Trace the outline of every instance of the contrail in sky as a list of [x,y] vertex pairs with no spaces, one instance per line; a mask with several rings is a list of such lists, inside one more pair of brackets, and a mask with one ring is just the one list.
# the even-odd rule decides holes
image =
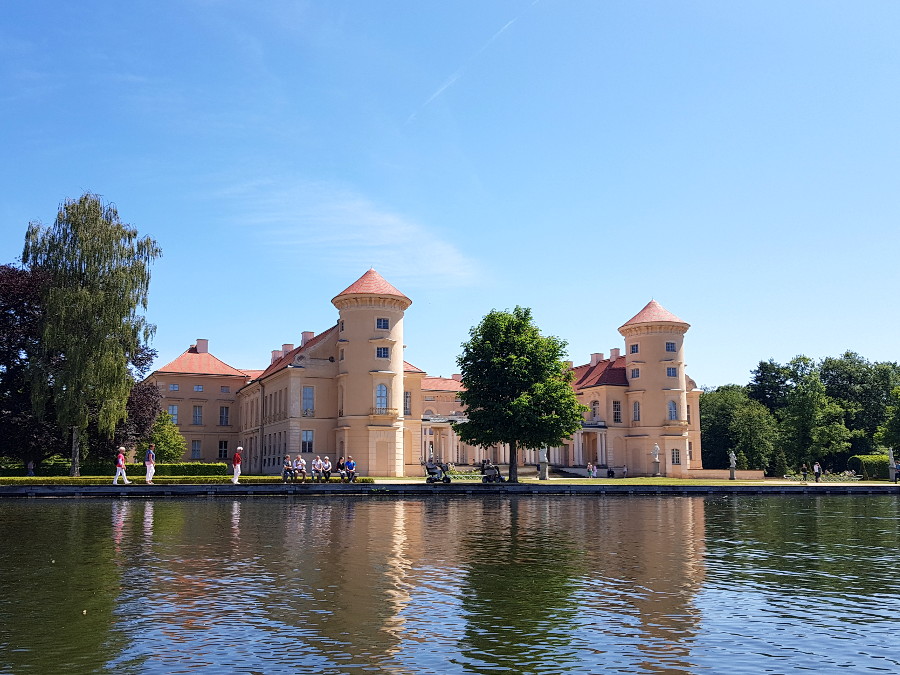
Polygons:
[[[459,68],[415,111],[411,114],[406,121],[407,124],[415,119],[418,114],[458,80],[473,61],[485,51],[490,45],[522,16],[524,11],[509,21],[498,30]],[[530,6],[532,7],[540,2],[540,0],[534,0]]]

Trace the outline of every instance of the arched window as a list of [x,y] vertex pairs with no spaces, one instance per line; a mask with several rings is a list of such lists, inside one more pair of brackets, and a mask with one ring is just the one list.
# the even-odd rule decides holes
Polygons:
[[376,406],[379,410],[383,410],[388,408],[388,390],[387,386],[383,384],[379,384],[376,388]]
[[599,401],[595,400],[590,403],[592,419],[595,420],[599,419],[600,415],[600,406]]
[[640,402],[636,401],[633,404],[633,421],[640,421]]
[[675,401],[668,401],[668,420],[674,421],[678,419],[677,412],[677,405]]

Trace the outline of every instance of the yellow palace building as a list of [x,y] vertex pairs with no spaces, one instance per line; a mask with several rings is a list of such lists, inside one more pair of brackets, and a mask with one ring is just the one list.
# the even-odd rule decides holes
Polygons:
[[[484,457],[502,465],[508,462],[507,447],[477,448],[460,442],[451,424],[465,419],[465,410],[458,397],[462,387],[458,374],[450,378],[432,377],[404,360],[404,314],[412,301],[372,269],[331,300],[338,313],[335,324],[320,333],[302,332],[299,346],[284,344],[272,353],[267,369],[240,369],[224,363],[209,352],[208,340],[199,339],[182,354],[150,375],[163,394],[163,409],[170,413],[188,442],[187,461],[221,461],[230,458],[237,446],[243,447],[245,473],[279,474],[284,455],[344,457],[354,456],[361,475],[393,476],[422,475],[421,460],[433,457],[459,464],[476,464]],[[685,373],[683,339],[689,325],[653,301],[618,329],[625,341],[624,348],[592,354],[589,363],[574,367],[573,386],[580,402],[589,408],[581,429],[560,447],[547,449],[551,465],[578,469],[589,463],[630,475],[660,474],[677,477],[703,474],[700,454],[699,389]],[[519,453],[522,464],[536,464],[539,458],[536,450]]]

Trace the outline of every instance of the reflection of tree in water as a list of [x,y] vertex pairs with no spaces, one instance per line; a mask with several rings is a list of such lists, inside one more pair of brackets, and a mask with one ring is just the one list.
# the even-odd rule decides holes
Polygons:
[[[873,549],[896,551],[900,538],[898,528],[896,499],[892,497],[807,496],[789,497],[747,497],[709,499],[706,506],[709,558],[713,567],[733,578],[777,591],[787,589],[793,592],[800,586],[810,593],[828,593],[837,596],[884,590],[885,584],[894,584],[897,572],[895,558],[871,554]],[[859,565],[858,560],[866,560],[866,567]]]
[[[514,498],[487,511],[484,522],[468,533],[463,549],[468,558],[462,603],[467,623],[461,648],[463,652],[474,652],[467,666],[477,672],[495,672],[496,668],[518,672],[547,672],[548,666],[561,673],[572,651],[568,629],[577,611],[577,603],[574,597],[582,569],[582,554],[565,529],[560,527],[556,502],[545,500],[519,500]],[[484,667],[475,665],[475,661],[483,663]]]
[[[123,580],[117,564],[110,527],[110,503],[32,501],[4,504],[4,515],[0,523],[0,593],[0,672],[59,672],[63,665],[71,672],[98,672],[125,647],[125,638],[113,631],[115,602]],[[39,541],[38,546],[6,544]],[[123,502],[113,502],[114,509],[124,509]],[[122,526],[128,528],[127,518],[123,515]],[[8,556],[2,549],[15,552]]]

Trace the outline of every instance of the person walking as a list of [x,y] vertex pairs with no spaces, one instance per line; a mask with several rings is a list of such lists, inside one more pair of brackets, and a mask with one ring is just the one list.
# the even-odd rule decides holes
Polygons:
[[146,474],[145,479],[146,483],[152,485],[153,483],[153,478],[155,474],[155,445],[150,443],[145,454],[145,460]]
[[813,466],[813,471],[816,483],[820,482],[820,478],[822,473],[822,469],[819,462],[815,462]]
[[128,480],[125,469],[125,447],[119,447],[115,462],[116,472],[112,484],[117,485],[119,476],[121,475],[125,484],[130,484],[131,481]]
[[241,451],[244,449],[238,445],[232,459],[233,471],[233,476],[232,481],[235,485],[239,484],[239,478],[241,474],[241,466],[242,462]]
[[800,470],[802,477],[802,481],[806,483],[808,476],[808,469],[807,464],[803,463],[800,468]]

